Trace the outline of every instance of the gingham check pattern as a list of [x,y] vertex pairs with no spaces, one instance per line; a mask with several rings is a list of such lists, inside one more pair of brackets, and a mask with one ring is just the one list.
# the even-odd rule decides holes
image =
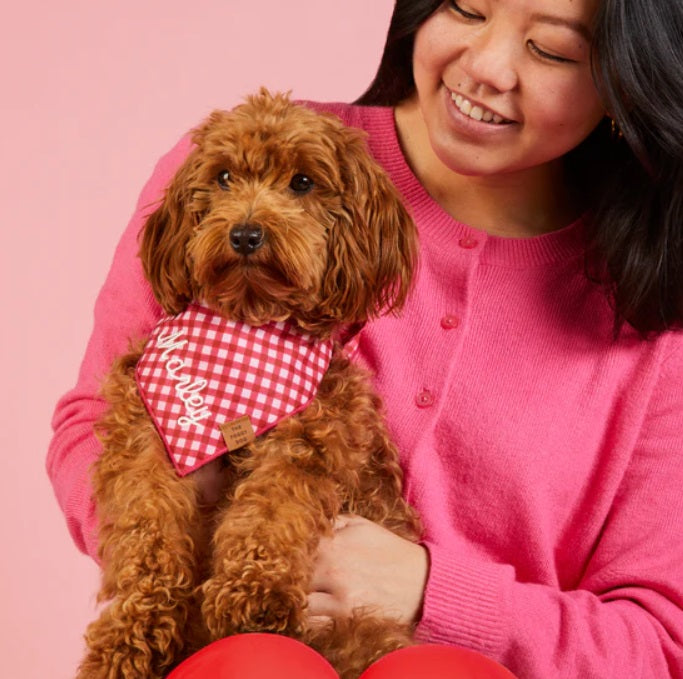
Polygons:
[[198,305],[193,305],[177,316],[163,318],[154,329],[137,365],[136,376],[140,393],[179,475],[183,476],[228,450],[220,430],[221,425],[248,414],[257,436],[275,425],[282,419],[305,408],[315,395],[320,382],[330,363],[333,342],[322,342],[286,323],[278,322],[256,327],[227,320]]

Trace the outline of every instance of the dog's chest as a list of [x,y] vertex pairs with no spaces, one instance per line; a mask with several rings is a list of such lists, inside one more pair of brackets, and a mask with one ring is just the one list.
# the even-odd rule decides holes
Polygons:
[[333,343],[322,341],[286,323],[278,322],[256,327],[228,320],[199,305],[191,305],[180,315],[163,318],[153,330],[136,367],[136,379],[140,394],[155,424],[177,473],[184,476],[222,454],[241,447],[285,418],[303,410],[313,399],[332,358]]

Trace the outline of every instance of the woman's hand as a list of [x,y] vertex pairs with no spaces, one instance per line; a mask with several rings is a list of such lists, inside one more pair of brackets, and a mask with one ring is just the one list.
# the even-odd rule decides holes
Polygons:
[[419,618],[429,566],[426,548],[396,535],[387,529],[366,519],[355,516],[340,516],[336,523],[333,536],[321,539],[309,599],[309,614],[313,620],[348,616],[354,608],[361,606],[371,607],[386,615],[396,618],[403,622],[414,622]]

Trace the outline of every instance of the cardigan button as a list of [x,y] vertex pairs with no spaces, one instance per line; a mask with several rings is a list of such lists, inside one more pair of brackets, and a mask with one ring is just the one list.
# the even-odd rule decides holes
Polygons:
[[415,400],[418,407],[423,408],[430,407],[434,402],[434,397],[431,391],[427,389],[423,389],[417,393]]
[[457,316],[449,314],[442,317],[441,322],[441,328],[448,330],[456,328],[459,326],[460,322],[459,318]]
[[458,242],[459,246],[464,249],[471,249],[476,248],[478,244],[478,240],[476,238],[469,236],[461,238]]

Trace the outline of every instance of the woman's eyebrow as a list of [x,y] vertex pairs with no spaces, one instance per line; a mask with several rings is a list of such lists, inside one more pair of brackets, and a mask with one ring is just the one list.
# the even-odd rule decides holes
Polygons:
[[567,27],[581,35],[587,42],[591,42],[592,38],[592,33],[588,26],[582,22],[577,20],[569,19],[553,15],[536,13],[532,15],[531,20],[535,22],[540,22],[555,25]]

